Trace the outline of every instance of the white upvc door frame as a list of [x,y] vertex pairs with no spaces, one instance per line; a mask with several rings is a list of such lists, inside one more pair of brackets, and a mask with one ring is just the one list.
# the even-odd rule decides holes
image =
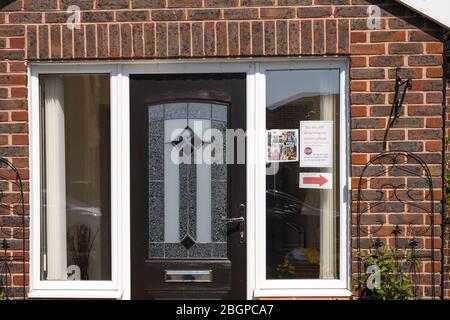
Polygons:
[[[349,226],[348,189],[349,146],[347,140],[349,135],[348,60],[337,58],[263,58],[255,59],[158,60],[142,62],[108,62],[34,63],[29,66],[30,160],[30,289],[29,298],[100,298],[131,299],[130,208],[130,108],[129,77],[133,74],[208,73],[246,73],[247,129],[246,157],[247,161],[247,298],[286,296],[349,296],[350,276]],[[278,70],[325,69],[340,69],[341,145],[341,184],[340,189],[341,202],[340,229],[341,233],[340,250],[340,280],[293,280],[288,282],[277,280],[265,280],[265,213],[265,181],[265,71],[274,69]],[[39,74],[65,74],[68,73],[109,73],[111,77],[111,165],[112,281],[44,281],[40,279],[40,183],[41,154],[39,105],[40,101],[39,82]]]

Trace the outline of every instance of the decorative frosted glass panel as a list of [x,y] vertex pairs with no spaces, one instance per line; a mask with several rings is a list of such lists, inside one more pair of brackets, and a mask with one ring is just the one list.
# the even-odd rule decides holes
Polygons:
[[[225,156],[225,131],[227,127],[228,109],[227,105],[195,102],[176,103],[148,106],[149,144],[149,258],[190,259],[227,258],[227,246],[226,223],[220,218],[228,216],[227,187],[227,169],[224,159],[217,158],[217,155]],[[212,136],[217,134],[224,135],[221,137]]]

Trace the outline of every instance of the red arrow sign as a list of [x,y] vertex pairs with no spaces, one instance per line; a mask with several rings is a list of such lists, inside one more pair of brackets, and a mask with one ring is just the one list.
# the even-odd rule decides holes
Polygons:
[[322,186],[323,185],[329,181],[324,177],[321,175],[318,177],[304,177],[303,180],[303,184],[313,184]]

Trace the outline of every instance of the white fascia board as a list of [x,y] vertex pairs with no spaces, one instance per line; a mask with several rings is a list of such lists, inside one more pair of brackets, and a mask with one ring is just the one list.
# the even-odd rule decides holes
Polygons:
[[395,0],[398,2],[403,4],[413,10],[446,28],[450,30],[450,1],[446,0]]

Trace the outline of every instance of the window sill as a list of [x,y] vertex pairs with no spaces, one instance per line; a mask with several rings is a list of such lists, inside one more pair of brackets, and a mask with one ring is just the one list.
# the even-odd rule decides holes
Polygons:
[[255,289],[254,292],[254,298],[275,297],[335,297],[352,297],[352,292],[347,289]]
[[50,290],[42,289],[37,290],[31,290],[28,294],[28,299],[113,299],[118,300],[122,299],[123,292],[119,290],[74,290],[54,289]]

